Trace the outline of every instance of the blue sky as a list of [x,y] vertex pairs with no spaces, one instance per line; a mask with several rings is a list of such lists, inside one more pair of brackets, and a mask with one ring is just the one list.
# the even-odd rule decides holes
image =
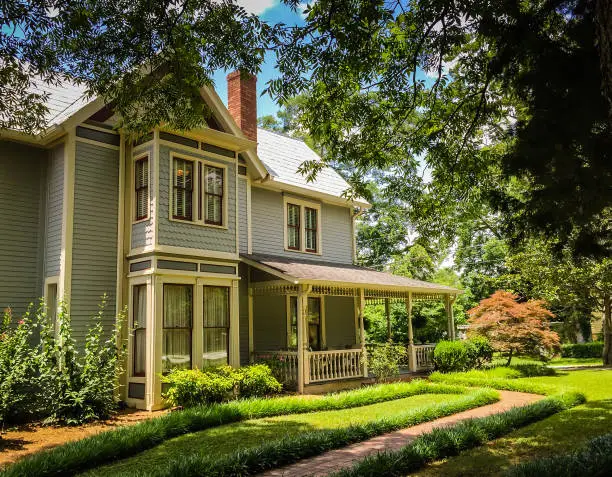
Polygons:
[[[238,0],[238,2],[251,12],[259,15],[262,20],[272,23],[282,22],[288,25],[299,25],[303,24],[303,19],[300,12],[295,12],[280,2],[280,0]],[[275,56],[267,53],[265,62],[262,66],[262,70],[257,79],[257,88],[259,96],[258,101],[258,116],[273,114],[279,109],[277,104],[267,95],[261,96],[267,82],[276,75],[275,67]],[[227,94],[226,79],[227,71],[218,71],[213,77],[216,91],[224,102],[227,103]]]

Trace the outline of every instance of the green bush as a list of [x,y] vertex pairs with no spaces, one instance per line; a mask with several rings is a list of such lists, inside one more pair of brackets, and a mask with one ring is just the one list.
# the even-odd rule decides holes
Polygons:
[[0,422],[21,423],[35,419],[41,419],[46,423],[63,422],[69,424],[78,424],[95,419],[108,418],[117,406],[117,391],[124,346],[117,346],[121,327],[122,315],[117,319],[112,333],[104,334],[102,325],[106,301],[104,297],[87,335],[84,349],[81,356],[72,337],[70,317],[60,305],[55,324],[47,318],[43,304],[39,306],[35,314],[31,313],[32,307],[17,323],[10,312],[5,312],[0,329]]
[[190,370],[173,370],[167,375],[162,377],[162,382],[170,385],[168,389],[163,395],[163,397],[169,405],[174,406],[191,407],[209,403],[217,403],[229,399],[233,392],[235,381],[234,377],[222,372],[208,371],[203,372],[197,369]]
[[603,354],[603,342],[586,342],[588,343],[568,344],[561,345],[561,356],[567,358],[601,358]]
[[591,440],[582,448],[570,454],[537,459],[511,467],[505,474],[506,477],[572,477],[612,475],[612,432]]
[[368,357],[368,367],[370,371],[378,380],[383,381],[399,375],[399,365],[406,354],[406,349],[402,346],[388,342],[374,347]]
[[264,364],[254,364],[256,365],[247,366],[239,369],[238,372],[241,376],[238,386],[240,397],[256,397],[273,395],[281,392],[282,386],[277,379],[273,376],[272,372],[268,366]]
[[468,347],[468,352],[470,356],[470,367],[479,368],[492,361],[494,352],[493,348],[487,338],[480,336],[476,336],[465,342]]
[[158,445],[163,441],[186,434],[244,420],[292,414],[353,408],[427,393],[446,394],[463,394],[470,391],[465,388],[452,385],[430,383],[422,380],[416,380],[409,383],[404,382],[371,386],[324,396],[318,399],[310,399],[300,396],[287,396],[270,399],[246,399],[208,406],[198,406],[179,412],[171,413],[130,426],[126,426],[104,432],[25,457],[4,470],[1,477],[20,477],[26,475],[35,475],[39,477],[73,475],[109,462],[129,457]]
[[470,351],[463,341],[441,341],[436,346],[434,350],[434,364],[436,369],[441,372],[454,372],[469,369],[471,361]]

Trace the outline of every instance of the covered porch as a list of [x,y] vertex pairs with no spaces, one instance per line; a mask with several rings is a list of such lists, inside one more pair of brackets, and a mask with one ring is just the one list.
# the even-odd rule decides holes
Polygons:
[[[350,265],[250,255],[242,258],[250,267],[248,286],[249,335],[249,355],[251,361],[273,361],[284,382],[294,384],[300,394],[308,387],[325,383],[369,379],[366,340],[364,322],[364,310],[367,303],[384,303],[388,311],[392,302],[402,302],[407,310],[408,341],[405,345],[407,352],[407,372],[414,373],[431,369],[434,344],[415,345],[412,325],[412,305],[419,301],[440,301],[444,302],[447,318],[447,336],[454,340],[456,335],[452,304],[460,290]],[[286,316],[284,327],[282,316],[283,302]]]

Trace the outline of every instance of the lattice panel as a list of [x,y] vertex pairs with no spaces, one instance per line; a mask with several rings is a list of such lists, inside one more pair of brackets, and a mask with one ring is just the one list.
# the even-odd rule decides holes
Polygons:
[[348,296],[352,297],[359,296],[359,290],[354,288],[341,287],[329,286],[317,286],[312,286],[312,292],[313,294],[333,296]]
[[295,285],[258,285],[252,287],[252,292],[253,296],[265,296],[278,295],[297,294],[299,288]]
[[444,301],[446,296],[447,295],[435,293],[414,293],[413,292],[412,297],[413,302],[422,301]]

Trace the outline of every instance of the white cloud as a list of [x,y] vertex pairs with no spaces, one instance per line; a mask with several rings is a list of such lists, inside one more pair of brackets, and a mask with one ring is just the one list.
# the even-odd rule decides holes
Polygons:
[[277,0],[238,0],[238,4],[242,6],[249,12],[258,15],[262,14],[266,10],[274,6],[277,2]]

